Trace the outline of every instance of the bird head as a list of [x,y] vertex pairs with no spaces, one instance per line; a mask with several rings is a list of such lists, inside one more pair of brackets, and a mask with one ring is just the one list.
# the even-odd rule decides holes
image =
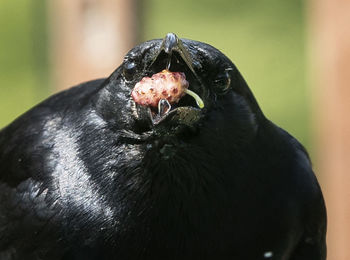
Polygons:
[[[202,42],[178,38],[174,33],[168,33],[164,39],[158,39],[145,42],[135,47],[127,53],[122,64],[106,81],[100,94],[96,105],[97,109],[107,122],[129,138],[142,141],[155,136],[183,135],[184,133],[195,136],[203,128],[220,130],[220,127],[225,127],[227,131],[238,132],[244,128],[250,128],[249,133],[256,130],[256,121],[263,117],[262,113],[255,99],[243,78],[233,63],[225,55],[215,48]],[[174,72],[183,72],[189,84],[188,88],[193,95],[184,95],[176,104],[171,104],[165,99],[159,100],[158,105],[153,107],[137,104],[131,94],[136,84],[144,78],[149,77],[165,69]]]

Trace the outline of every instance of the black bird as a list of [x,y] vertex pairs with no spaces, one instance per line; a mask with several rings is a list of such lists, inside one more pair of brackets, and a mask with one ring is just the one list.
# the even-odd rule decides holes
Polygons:
[[[321,190],[314,174],[306,151],[298,141],[266,118],[237,68],[224,54],[208,44],[180,38],[170,32],[163,40],[152,40],[135,47],[126,55],[123,63],[108,78],[88,82],[54,95],[21,116],[0,132],[0,259],[38,259],[42,260],[71,259],[235,259],[326,260],[326,212]],[[142,78],[165,70],[185,72],[191,90],[199,95],[205,106],[200,110],[193,98],[186,94],[176,105],[160,100],[158,109],[137,105],[131,97],[131,91]]]

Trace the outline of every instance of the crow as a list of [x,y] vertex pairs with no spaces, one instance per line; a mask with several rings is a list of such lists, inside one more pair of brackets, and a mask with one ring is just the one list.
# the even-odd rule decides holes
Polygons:
[[[313,171],[307,152],[297,140],[266,118],[244,79],[234,64],[220,51],[206,43],[180,38],[169,32],[165,38],[147,41],[137,46],[127,53],[122,64],[107,78],[90,81],[54,95],[19,117],[0,132],[0,260],[29,259],[52,260],[133,259],[233,259],[326,260],[326,210],[321,190]],[[130,95],[136,83],[165,69],[184,74],[189,84],[189,90],[198,95],[196,100],[186,94],[176,103],[171,104],[165,99],[159,100],[158,107],[137,104]],[[198,106],[200,100],[204,106]]]

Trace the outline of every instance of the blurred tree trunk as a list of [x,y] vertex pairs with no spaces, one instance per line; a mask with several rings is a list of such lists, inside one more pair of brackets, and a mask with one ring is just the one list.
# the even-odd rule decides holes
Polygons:
[[122,61],[123,57],[130,48],[134,46],[138,39],[139,29],[138,0],[51,0],[48,5],[49,9],[50,31],[50,57],[52,69],[52,79],[55,90],[59,90],[89,80],[109,76]]
[[309,9],[311,16],[311,48],[315,87],[313,91],[315,98],[315,108],[318,158],[317,162],[325,195],[328,212],[328,260],[350,260],[350,0],[314,0],[310,2]]

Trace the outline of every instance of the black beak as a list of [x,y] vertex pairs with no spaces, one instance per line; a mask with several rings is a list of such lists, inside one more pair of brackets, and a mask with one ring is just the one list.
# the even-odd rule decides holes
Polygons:
[[172,57],[174,53],[178,54],[182,59],[188,68],[196,79],[200,84],[202,87],[202,93],[204,93],[204,85],[200,78],[195,71],[192,64],[193,64],[191,56],[181,40],[173,33],[168,33],[163,40],[160,49],[158,53],[154,59],[151,64],[151,66],[156,62],[161,55],[162,51],[163,52],[167,55],[166,58],[166,69],[170,71],[171,65]]
[[[207,90],[202,83],[201,79],[194,70],[191,54],[180,39],[173,33],[168,33],[161,43],[158,51],[149,66],[149,71],[153,73],[157,73],[165,69],[176,72],[184,72],[189,83],[189,90],[192,94],[184,96],[177,104],[170,104],[167,100],[163,99],[159,101],[157,109],[152,109],[149,107],[138,106],[140,118],[145,118],[145,113],[150,120],[152,125],[157,128],[162,126],[169,127],[181,125],[192,126],[196,124],[203,116],[204,104],[201,98],[207,94]],[[193,103],[199,99],[202,101],[202,106],[197,103]],[[193,99],[193,91],[198,98],[197,99]]]
[[173,33],[168,33],[163,40],[162,44],[161,45],[160,50],[154,61],[153,60],[152,65],[158,57],[161,52],[164,51],[168,56],[166,68],[167,69],[169,70],[171,65],[171,59],[173,52],[177,52],[181,57],[193,74],[197,75],[196,74],[193,68],[192,63],[191,56],[183,45],[182,41]]

